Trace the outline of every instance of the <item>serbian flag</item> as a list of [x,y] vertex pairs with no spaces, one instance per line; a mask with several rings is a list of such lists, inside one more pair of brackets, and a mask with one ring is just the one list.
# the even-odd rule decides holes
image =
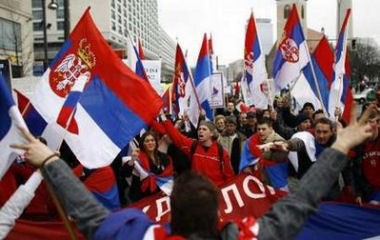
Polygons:
[[17,99],[17,103],[19,110],[21,113],[28,127],[30,132],[35,136],[41,136],[45,129],[47,125],[47,123],[43,117],[41,115],[34,107],[31,103],[29,99],[19,91],[18,90],[14,90],[16,93]]
[[312,103],[316,109],[322,109],[327,113],[326,109],[327,109],[329,97],[329,84],[332,78],[332,72],[333,54],[328,42],[324,36],[320,41],[315,50],[313,55],[311,55],[311,65],[309,62],[303,69],[299,79],[291,89],[291,94],[294,99],[293,111],[296,112],[300,111],[305,103],[308,102]]
[[64,133],[59,132],[85,168],[97,168],[109,165],[114,158],[127,143],[156,117],[162,105],[162,100],[147,81],[138,76],[125,65],[112,50],[95,25],[90,15],[88,8],[37,86],[32,102],[35,107],[41,114],[47,122],[59,123]]
[[179,44],[177,44],[176,49],[175,63],[174,70],[175,70],[174,75],[172,90],[172,97],[174,105],[173,109],[175,114],[183,115],[184,111],[188,109],[188,101],[191,92],[194,92],[191,80],[189,80],[190,75],[186,61],[181,48]]
[[344,112],[346,100],[348,94],[349,84],[349,79],[346,73],[347,34],[348,26],[348,21],[351,13],[351,9],[348,9],[346,13],[344,21],[340,31],[339,36],[335,50],[335,54],[334,75],[330,90],[328,111],[331,118],[334,118],[334,113],[336,108],[340,108],[342,112]]
[[354,102],[351,85],[350,83],[351,77],[351,70],[349,58],[349,54],[347,51],[346,55],[345,68],[345,74],[343,79],[344,81],[344,86],[345,84],[347,90],[346,92],[345,101],[345,105],[342,116],[342,118],[348,125],[350,122],[350,116],[352,107],[354,107]]
[[252,166],[258,163],[262,154],[262,152],[258,147],[261,143],[260,144],[260,139],[258,134],[254,134],[245,142],[242,150],[240,162],[239,167],[239,172],[243,171],[246,167]]
[[14,101],[9,87],[6,83],[4,78],[0,74],[0,150],[0,179],[1,179],[12,163],[23,151],[11,148],[9,145],[15,143],[23,143],[24,139],[17,128],[21,127],[26,129],[27,127]]
[[121,207],[119,197],[115,176],[112,167],[108,166],[96,169],[86,169],[80,164],[73,169],[73,173],[80,179],[85,186],[95,197],[104,206],[110,210],[117,210]]
[[304,225],[302,229],[295,239],[298,240],[312,240],[316,239],[333,240],[354,240],[361,239],[374,240],[380,238],[380,209],[372,207],[337,203],[326,202],[319,205],[317,213],[312,215]]
[[254,17],[252,13],[249,19],[247,28],[246,32],[244,57],[245,67],[244,76],[241,83],[241,87],[243,95],[244,101],[247,105],[255,105],[255,107],[263,109],[267,109],[269,102],[269,86],[267,80],[267,73],[265,65],[265,57],[262,51],[259,39]]
[[135,46],[132,47],[134,47],[134,51],[136,55],[137,60],[136,63],[135,71],[139,76],[147,81],[149,81],[144,67],[142,61],[143,60],[145,59],[145,55],[143,51],[142,45],[140,39],[138,39],[138,52]]
[[211,66],[210,64],[211,68],[211,73],[214,73],[217,68],[217,62],[216,57],[214,52],[213,43],[212,35],[210,32],[210,38],[208,40],[208,44],[210,56]]
[[301,74],[302,70],[309,62],[309,56],[307,44],[304,35],[297,10],[294,3],[288,19],[284,28],[283,36],[281,41],[279,42],[277,52],[276,52],[273,64],[273,72],[274,80],[276,91],[292,87],[299,78]]
[[193,125],[197,127],[199,116],[199,104],[206,114],[206,118],[213,121],[213,113],[209,103],[209,99],[211,99],[212,92],[211,91],[211,63],[210,58],[209,47],[206,34],[204,34],[202,45],[199,54],[197,62],[196,67],[194,78],[195,92],[191,92],[190,101],[189,118]]
[[35,136],[42,136],[46,140],[48,145],[50,149],[58,149],[62,143],[62,137],[57,133],[61,128],[57,124],[53,123],[48,123],[43,117],[36,109],[28,98],[19,91],[18,90],[14,90],[16,94],[17,98],[17,103],[18,107],[27,126],[30,132]]

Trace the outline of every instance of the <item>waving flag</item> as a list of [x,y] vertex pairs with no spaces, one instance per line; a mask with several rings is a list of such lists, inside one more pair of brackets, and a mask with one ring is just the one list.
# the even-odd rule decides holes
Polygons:
[[[305,66],[299,79],[291,89],[291,94],[295,101],[295,106],[293,107],[293,111],[298,112],[306,102],[310,102],[318,109],[326,110],[328,105],[329,93],[329,85],[331,81],[333,72],[332,68],[333,58],[333,54],[326,38],[324,36],[320,41],[311,57],[312,67],[310,63]],[[315,75],[311,72],[314,70]],[[314,75],[316,78],[315,80]]]
[[135,46],[133,46],[135,54],[136,54],[136,60],[137,58],[135,70],[136,74],[147,81],[149,81],[149,80],[142,62],[145,58],[145,54],[144,54],[140,40],[139,38],[138,41],[138,45],[139,49],[138,52]]
[[350,121],[351,110],[354,105],[354,101],[351,87],[350,83],[351,75],[351,71],[349,57],[348,51],[346,54],[345,67],[345,74],[343,79],[346,90],[344,92],[346,97],[342,96],[345,102],[345,106],[343,111],[342,118],[347,124],[351,122]]
[[10,148],[9,144],[16,143],[20,143],[24,142],[23,137],[19,133],[18,127],[27,128],[27,127],[14,101],[9,88],[6,83],[4,78],[0,75],[0,150],[0,180],[16,158],[22,151]]
[[[129,69],[116,55],[102,36],[93,21],[88,10],[86,11],[38,85],[32,102],[35,107],[48,122],[57,122],[66,130],[63,136],[75,155],[86,168],[98,168],[108,165],[126,144],[144,127],[150,123],[157,114],[162,105],[162,101],[148,82],[141,78]],[[62,110],[67,106],[72,111],[65,111],[65,121],[57,121],[61,116]]]
[[181,45],[177,44],[176,51],[175,63],[174,70],[175,68],[173,83],[172,91],[172,95],[174,106],[174,112],[177,114],[183,115],[184,111],[188,109],[188,101],[191,92],[194,92],[191,82],[189,79],[189,73],[187,64],[180,46]]
[[27,97],[17,90],[13,90],[16,92],[18,109],[19,109],[28,127],[30,132],[35,136],[41,136],[47,125],[47,123],[45,120],[34,107],[31,103],[29,99]]
[[139,57],[141,60],[145,60],[146,59],[145,56],[141,42],[140,38],[138,38],[138,51],[139,49],[138,53]]
[[211,73],[214,73],[217,69],[217,62],[216,57],[214,52],[212,36],[210,32],[210,38],[208,40],[208,44],[210,56],[211,66],[210,64],[211,68]]
[[346,74],[346,70],[345,63],[346,65],[347,39],[347,28],[349,17],[350,17],[351,9],[348,9],[346,13],[344,21],[340,31],[338,41],[335,50],[335,59],[334,76],[330,91],[328,111],[330,115],[330,117],[334,117],[334,113],[336,108],[340,108],[343,113],[345,107],[345,103],[349,87],[349,80]]
[[286,88],[292,87],[299,77],[303,68],[309,63],[308,50],[309,52],[302,28],[299,18],[297,10],[294,4],[284,28],[284,34],[282,39],[279,43],[277,51],[274,58],[273,67],[273,73],[275,86],[277,91]]
[[252,13],[249,19],[247,28],[246,32],[245,45],[244,59],[245,63],[245,72],[243,80],[241,83],[241,87],[245,103],[249,105],[254,105],[258,108],[264,109],[268,108],[269,99],[269,88],[267,80],[267,74],[265,64],[265,57],[261,49],[258,35],[254,17]]
[[204,111],[205,111],[207,119],[212,120],[213,118],[213,113],[211,108],[209,104],[209,99],[211,99],[212,92],[211,91],[211,64],[207,38],[206,34],[204,34],[202,45],[198,58],[194,78],[194,83],[196,91],[197,96],[193,93],[191,94],[190,101],[189,117],[191,121],[196,127],[198,123],[199,113],[198,101]]

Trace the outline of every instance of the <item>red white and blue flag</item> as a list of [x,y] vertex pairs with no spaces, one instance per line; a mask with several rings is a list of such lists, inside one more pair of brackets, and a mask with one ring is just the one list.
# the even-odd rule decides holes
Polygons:
[[346,73],[346,63],[347,47],[348,21],[351,13],[351,9],[348,9],[345,16],[339,35],[339,36],[335,50],[335,54],[334,75],[330,90],[329,103],[328,110],[330,117],[334,118],[334,113],[336,108],[340,108],[342,112],[344,111],[347,97],[347,95],[351,94],[349,90],[349,79]]
[[109,46],[94,23],[87,9],[79,22],[46,72],[36,88],[32,103],[41,114],[47,122],[57,122],[65,131],[61,135],[66,141],[76,156],[86,168],[98,168],[108,165],[120,151],[136,134],[156,117],[162,105],[162,100],[147,81],[141,78],[128,68],[118,57]]
[[283,89],[292,87],[299,77],[303,68],[309,63],[308,50],[307,44],[304,35],[298,14],[295,4],[293,7],[289,15],[289,17],[284,28],[284,34],[281,41],[279,43],[277,51],[274,58],[273,67],[273,73],[275,86],[277,91]]
[[298,112],[307,101],[313,104],[315,108],[319,109],[326,110],[328,105],[329,91],[329,82],[331,82],[332,72],[333,54],[326,38],[324,36],[320,41],[315,50],[313,55],[311,55],[311,61],[312,65],[309,63],[305,66],[300,77],[291,90],[291,94],[294,99],[295,106],[293,106],[293,111]]
[[177,44],[176,51],[175,62],[174,71],[175,69],[172,89],[173,109],[175,114],[183,115],[183,114],[188,108],[188,102],[190,95],[190,93],[194,91],[191,82],[189,79],[190,76],[187,64],[181,48],[179,44]]
[[269,85],[267,81],[267,73],[265,65],[265,56],[262,51],[254,17],[252,13],[249,19],[247,28],[246,32],[245,43],[244,60],[245,64],[245,73],[241,83],[241,87],[244,100],[246,104],[251,105],[255,105],[255,107],[263,109],[267,109],[269,102]]
[[211,89],[211,64],[210,57],[209,46],[206,34],[204,34],[202,45],[199,54],[198,58],[195,72],[194,79],[195,90],[196,94],[192,93],[190,97],[189,119],[196,127],[198,123],[199,113],[199,104],[206,114],[206,118],[213,121],[213,112],[210,106],[209,102],[211,98],[212,94]]
[[15,103],[13,98],[9,87],[6,83],[4,78],[0,74],[0,150],[0,180],[18,155],[22,154],[23,151],[11,148],[10,149],[10,144],[16,143],[20,143],[25,142],[18,128],[21,127],[26,129],[27,127]]

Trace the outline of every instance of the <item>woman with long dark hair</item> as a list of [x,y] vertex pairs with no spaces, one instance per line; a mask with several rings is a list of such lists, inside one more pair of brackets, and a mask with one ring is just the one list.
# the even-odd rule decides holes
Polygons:
[[160,191],[159,183],[162,183],[173,177],[173,168],[172,159],[167,155],[158,150],[158,139],[155,133],[151,131],[146,131],[141,137],[139,143],[139,148],[133,151],[130,159],[123,165],[122,170],[127,177],[132,177],[132,180],[129,192],[129,196],[132,201],[136,201],[152,194]]

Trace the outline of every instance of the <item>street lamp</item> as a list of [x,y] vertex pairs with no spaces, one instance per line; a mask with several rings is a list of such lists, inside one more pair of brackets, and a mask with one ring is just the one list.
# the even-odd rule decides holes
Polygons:
[[[42,7],[43,23],[43,36],[44,54],[44,64],[43,62],[44,67],[44,71],[47,69],[48,65],[48,52],[47,33],[47,26],[48,26],[46,22],[46,4],[45,0],[41,0]],[[48,8],[54,10],[58,8],[57,3],[53,0],[51,0],[51,1],[48,6]]]
[[52,1],[48,4],[48,8],[52,10],[56,10],[58,7],[58,5],[56,1],[54,0],[50,0]]

